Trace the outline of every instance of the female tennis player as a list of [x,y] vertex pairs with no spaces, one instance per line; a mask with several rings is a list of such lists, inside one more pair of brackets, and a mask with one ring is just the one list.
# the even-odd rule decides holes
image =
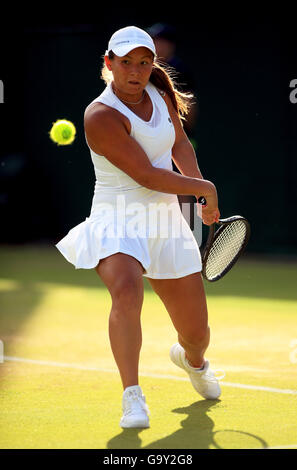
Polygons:
[[[204,180],[198,167],[195,153],[183,129],[181,120],[189,110],[191,96],[179,92],[169,74],[157,61],[153,40],[144,30],[131,26],[116,31],[112,36],[105,54],[102,76],[106,83],[104,92],[85,109],[85,134],[95,171],[96,181],[90,216],[83,222],[73,228],[56,246],[74,268],[95,269],[111,295],[112,305],[109,320],[109,335],[111,347],[120,375],[124,391],[122,399],[123,414],[119,425],[124,428],[149,427],[149,411],[138,380],[139,357],[142,343],[141,314],[144,293],[143,276],[147,277],[152,287],[164,304],[177,331],[178,341],[169,351],[173,363],[186,371],[196,391],[207,399],[217,399],[221,392],[219,383],[204,356],[210,340],[207,306],[201,274],[201,256],[194,236],[179,207],[177,195],[205,196],[208,205],[202,210],[202,220],[207,226],[220,219],[216,188],[212,182]],[[181,173],[173,172],[172,159]],[[159,208],[163,215],[157,218]]]

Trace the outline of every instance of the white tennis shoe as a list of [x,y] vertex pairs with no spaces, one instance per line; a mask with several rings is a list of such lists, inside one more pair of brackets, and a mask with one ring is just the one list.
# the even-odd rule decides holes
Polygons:
[[179,367],[185,370],[189,375],[192,384],[195,390],[204,398],[213,400],[218,398],[221,394],[221,389],[219,383],[219,379],[215,375],[213,371],[209,367],[209,361],[206,360],[203,369],[197,369],[191,366],[188,361],[185,355],[185,351],[179,343],[175,343],[171,348],[170,353],[170,357],[173,363]]
[[120,426],[123,428],[149,428],[149,410],[147,405],[145,401],[145,398],[139,385],[127,387],[124,391],[122,401],[123,415],[120,421]]

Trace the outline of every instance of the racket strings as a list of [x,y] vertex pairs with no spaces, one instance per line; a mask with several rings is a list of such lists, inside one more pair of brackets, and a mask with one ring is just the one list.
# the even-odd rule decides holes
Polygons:
[[247,228],[245,224],[242,220],[238,220],[227,225],[221,232],[212,245],[207,260],[205,272],[208,279],[213,279],[220,274],[229,266],[240,251],[244,243],[247,231]]

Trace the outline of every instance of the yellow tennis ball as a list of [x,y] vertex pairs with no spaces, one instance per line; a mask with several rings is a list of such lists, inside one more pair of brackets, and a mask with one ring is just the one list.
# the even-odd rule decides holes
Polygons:
[[76,133],[76,129],[73,123],[65,119],[60,119],[53,123],[52,127],[49,134],[52,141],[53,141],[59,145],[68,145],[72,143],[74,141]]

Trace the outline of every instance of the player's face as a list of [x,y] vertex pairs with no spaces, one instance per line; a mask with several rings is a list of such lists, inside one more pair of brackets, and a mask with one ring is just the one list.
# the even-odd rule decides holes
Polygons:
[[106,64],[113,74],[114,82],[115,87],[121,92],[130,95],[140,95],[148,82],[152,71],[153,63],[153,55],[151,51],[143,46],[130,51],[125,57],[114,56],[112,60],[106,58]]

